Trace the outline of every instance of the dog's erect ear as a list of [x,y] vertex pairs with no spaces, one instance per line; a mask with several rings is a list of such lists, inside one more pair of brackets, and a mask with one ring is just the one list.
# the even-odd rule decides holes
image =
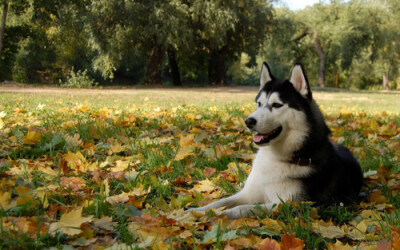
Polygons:
[[272,75],[270,70],[266,62],[264,62],[262,66],[260,80],[260,90],[264,87],[266,83],[274,79],[274,76]]
[[304,70],[301,64],[298,63],[294,65],[294,66],[291,73],[290,80],[289,80],[293,85],[296,90],[303,96],[307,98],[311,99],[311,91],[309,85],[308,80],[304,72]]

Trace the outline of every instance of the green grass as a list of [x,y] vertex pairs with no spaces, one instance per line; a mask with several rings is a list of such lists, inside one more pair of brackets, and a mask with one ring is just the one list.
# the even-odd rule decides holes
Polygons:
[[[196,218],[196,224],[179,225],[166,217],[177,209],[199,205],[212,194],[192,191],[195,186],[205,179],[209,179],[215,184],[220,196],[229,195],[240,189],[251,166],[251,156],[257,149],[251,142],[251,134],[244,129],[244,120],[255,108],[254,100],[257,88],[213,89],[159,89],[91,90],[45,89],[47,93],[34,92],[16,93],[0,92],[0,116],[5,125],[0,130],[0,196],[8,192],[11,198],[0,203],[0,217],[3,221],[0,228],[0,248],[35,248],[60,247],[71,244],[77,246],[76,240],[87,242],[94,237],[112,239],[116,242],[137,246],[144,243],[143,235],[151,236],[168,234],[167,238],[156,242],[158,247],[189,248],[210,242],[205,245],[223,249],[229,238],[231,243],[241,237],[256,241],[269,236],[280,242],[282,233],[292,234],[304,241],[307,248],[325,248],[336,241],[317,234],[313,226],[316,222],[315,212],[321,220],[333,222],[336,226],[353,228],[355,223],[365,220],[373,236],[357,240],[347,235],[340,239],[354,246],[364,243],[377,244],[381,239],[390,237],[393,228],[399,229],[399,197],[396,184],[400,170],[399,147],[400,119],[400,93],[332,92],[314,91],[314,97],[321,108],[332,131],[332,139],[350,148],[361,164],[365,172],[371,170],[362,191],[367,195],[360,204],[353,206],[315,206],[310,203],[286,203],[276,211],[244,221],[243,225],[232,228],[229,221],[211,213],[208,219]],[[48,232],[48,227],[59,220],[64,213],[83,206],[83,215],[99,219],[105,216],[112,218],[114,230],[97,229],[92,222],[81,226],[87,229],[89,233],[73,236],[59,232],[52,234]],[[107,202],[108,197],[130,192],[138,188],[149,192],[118,204]],[[280,232],[271,232],[270,228],[261,223],[259,227],[250,226],[253,221],[263,221],[266,217],[282,222],[283,226]],[[29,131],[41,132],[39,140],[31,144],[23,142]],[[179,150],[191,146],[195,147],[181,160],[175,160]],[[72,166],[66,157],[69,152],[73,154],[82,153],[83,159],[79,158]],[[367,210],[375,210],[379,212],[376,218],[366,220],[362,213]],[[72,181],[64,182],[65,178],[78,178],[84,182],[84,187],[76,187]],[[181,146],[181,137],[193,135],[194,141],[188,145]],[[369,195],[380,190],[380,201],[370,201]],[[113,172],[120,162],[129,162],[125,169]],[[103,247],[111,245],[105,240],[92,243]],[[185,238],[179,234],[186,230],[192,232],[191,236]],[[9,225],[32,225],[15,229]],[[4,209],[4,204],[17,203]],[[38,193],[45,193],[46,200]],[[152,218],[142,217],[151,213]]]

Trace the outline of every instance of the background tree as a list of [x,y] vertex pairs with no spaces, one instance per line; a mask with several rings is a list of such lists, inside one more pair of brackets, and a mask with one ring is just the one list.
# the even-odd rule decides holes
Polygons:
[[89,77],[106,84],[159,84],[180,86],[184,84],[257,84],[258,73],[261,62],[267,60],[278,76],[285,77],[294,62],[302,62],[306,68],[311,82],[317,85],[350,88],[388,88],[396,85],[400,88],[398,81],[400,59],[399,30],[400,9],[398,0],[333,0],[328,3],[319,3],[299,11],[291,11],[286,8],[274,8],[269,0],[242,1],[238,0],[175,0],[155,1],[133,0],[58,0],[54,1],[38,0],[0,0],[0,15],[2,19],[0,46],[0,78],[25,82],[57,83],[65,81],[73,71],[86,71]]
[[[29,6],[28,0],[0,0],[0,6],[2,10],[1,18],[0,31],[0,80],[5,79],[11,77],[11,73],[12,65],[14,64],[15,56],[19,49],[21,40],[27,36],[29,31],[28,32],[27,26],[15,19],[19,16],[25,13],[25,12]],[[7,26],[7,18],[10,14],[13,22],[11,26]]]

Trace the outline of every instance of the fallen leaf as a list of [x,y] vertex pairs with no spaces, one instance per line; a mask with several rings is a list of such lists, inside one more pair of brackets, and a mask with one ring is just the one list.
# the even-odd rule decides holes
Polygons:
[[93,216],[83,217],[82,214],[82,206],[81,208],[67,212],[63,214],[58,222],[52,223],[50,224],[49,229],[49,233],[54,235],[56,232],[60,232],[69,236],[74,236],[81,233],[82,231],[80,228],[82,224],[87,222],[91,222]]
[[28,131],[26,135],[25,135],[23,139],[25,144],[29,144],[32,145],[38,143],[43,135],[41,132],[35,131]]
[[336,238],[340,238],[344,236],[345,235],[345,231],[343,229],[336,226],[331,222],[317,221],[316,221],[312,223],[312,227],[314,232],[320,234],[322,237],[332,239]]
[[303,249],[305,245],[303,240],[296,238],[294,234],[285,234],[281,236],[281,241],[280,245],[282,250],[298,250]]
[[265,238],[267,239],[264,239],[260,242],[255,245],[254,247],[255,249],[266,250],[279,250],[280,248],[280,242],[279,244],[276,240],[269,238]]
[[[378,242],[377,246],[377,250],[389,250],[393,249],[391,247],[391,242],[389,241],[387,241],[383,239],[384,240],[380,240],[382,241]],[[395,247],[394,249],[396,249]]]
[[114,231],[118,224],[117,223],[112,221],[112,217],[108,217],[106,216],[99,219],[95,218],[94,220],[93,218],[93,225],[98,228],[109,231]]
[[7,210],[16,206],[17,204],[15,201],[11,201],[11,192],[7,192],[3,193],[0,193],[0,206],[5,210]]
[[328,243],[329,249],[336,250],[351,250],[355,249],[350,245],[346,244],[343,244],[341,241],[337,240],[336,240],[335,244],[331,243]]
[[14,189],[17,191],[18,195],[18,196],[16,199],[17,204],[20,205],[25,204],[31,201],[33,197],[30,187],[26,185],[27,186],[18,186]]
[[73,192],[79,191],[85,188],[86,186],[86,181],[79,177],[61,177],[60,180],[61,185],[64,187],[70,188]]
[[178,160],[182,160],[188,156],[194,154],[195,147],[194,147],[191,145],[194,141],[194,135],[192,134],[186,135],[182,134],[180,138],[179,149],[175,157],[175,160],[180,161]]
[[205,179],[194,185],[194,187],[190,190],[194,192],[205,193],[207,192],[208,193],[212,192],[218,189],[210,180],[206,179]]
[[393,227],[391,227],[392,233],[391,238],[392,248],[396,250],[400,249],[400,238],[398,230]]

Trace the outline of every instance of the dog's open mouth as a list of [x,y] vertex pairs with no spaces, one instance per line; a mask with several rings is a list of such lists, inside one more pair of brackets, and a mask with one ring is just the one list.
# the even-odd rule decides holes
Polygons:
[[260,134],[258,133],[253,136],[253,141],[257,144],[263,144],[268,143],[272,140],[276,138],[282,131],[282,126],[280,126],[270,132],[266,134]]

